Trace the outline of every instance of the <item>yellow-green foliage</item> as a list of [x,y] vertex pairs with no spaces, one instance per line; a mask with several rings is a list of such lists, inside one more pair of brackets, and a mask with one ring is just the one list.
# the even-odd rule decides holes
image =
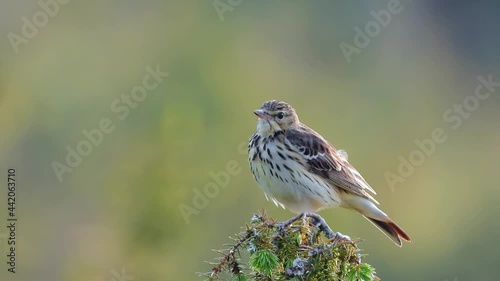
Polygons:
[[212,272],[203,275],[210,280],[289,280],[355,281],[359,280],[366,281],[379,280],[375,275],[374,268],[367,264],[361,262],[360,250],[355,243],[341,235],[328,240],[308,218],[305,225],[299,220],[289,225],[277,222],[263,212],[253,216],[251,224],[246,226],[244,231],[237,235],[235,239],[236,243],[228,249],[219,251],[223,255],[213,266]]

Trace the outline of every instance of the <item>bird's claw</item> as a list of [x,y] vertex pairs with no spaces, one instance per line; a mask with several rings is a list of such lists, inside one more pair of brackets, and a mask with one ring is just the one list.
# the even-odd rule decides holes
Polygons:
[[284,231],[284,229],[288,226],[286,222],[278,222],[277,224],[276,222],[277,230],[280,232]]
[[355,244],[349,236],[341,234],[342,233],[337,232],[333,238],[332,241],[332,243],[337,244],[344,243],[353,245]]

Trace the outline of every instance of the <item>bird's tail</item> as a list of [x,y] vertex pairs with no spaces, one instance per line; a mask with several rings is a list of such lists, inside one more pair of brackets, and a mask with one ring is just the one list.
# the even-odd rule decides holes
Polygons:
[[350,194],[344,198],[345,207],[353,209],[357,211],[363,215],[363,216],[380,230],[388,237],[398,246],[401,247],[402,245],[402,239],[411,243],[411,239],[407,233],[393,221],[371,201],[369,199],[352,194]]
[[380,230],[396,244],[397,246],[401,247],[402,243],[401,239],[402,239],[406,241],[411,242],[411,239],[407,233],[393,221],[387,217],[388,218],[384,221],[368,217],[364,215],[362,215]]

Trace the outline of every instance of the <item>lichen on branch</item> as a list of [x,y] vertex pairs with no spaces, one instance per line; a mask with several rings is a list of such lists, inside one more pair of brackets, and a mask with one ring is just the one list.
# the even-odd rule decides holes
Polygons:
[[241,281],[258,280],[287,280],[358,281],[375,281],[380,280],[375,275],[375,271],[372,266],[361,261],[362,255],[357,245],[358,241],[354,242],[350,238],[339,233],[334,233],[324,220],[319,215],[312,213],[297,216],[285,222],[278,222],[268,217],[264,210],[252,216],[251,223],[245,226],[243,231],[232,239],[236,242],[227,249],[215,251],[221,255],[215,263],[210,263],[213,267],[211,272],[203,274],[208,280],[237,280]]

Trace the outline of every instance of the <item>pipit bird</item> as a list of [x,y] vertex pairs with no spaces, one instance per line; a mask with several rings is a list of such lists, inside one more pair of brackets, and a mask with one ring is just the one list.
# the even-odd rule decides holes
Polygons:
[[275,204],[299,214],[309,212],[316,212],[322,209],[339,206],[359,212],[392,240],[397,246],[402,246],[401,239],[411,242],[410,236],[376,206],[377,202],[369,192],[376,193],[353,166],[347,160],[347,154],[338,151],[318,133],[300,122],[295,110],[288,104],[281,101],[272,100],[266,102],[258,109],[254,111],[258,118],[257,129],[250,139],[249,146],[249,161],[252,173],[254,177],[263,190],[267,199],[272,200]]

